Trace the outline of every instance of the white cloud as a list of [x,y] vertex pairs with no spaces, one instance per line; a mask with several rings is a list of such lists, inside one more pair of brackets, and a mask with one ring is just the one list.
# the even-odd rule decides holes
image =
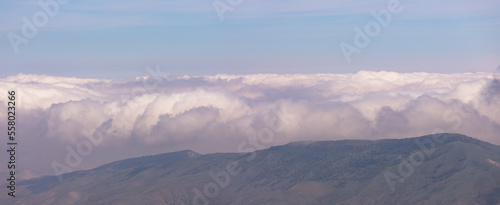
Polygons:
[[[92,131],[98,129],[106,120],[110,128],[103,135],[103,142],[94,148],[97,156],[84,162],[79,168],[87,168],[127,156],[159,153],[183,149],[191,149],[202,152],[237,151],[238,145],[250,136],[254,138],[267,129],[272,131],[274,137],[266,146],[286,143],[290,141],[306,140],[367,139],[413,137],[438,131],[463,133],[499,145],[500,139],[496,137],[500,130],[500,113],[498,81],[493,81],[493,74],[483,73],[444,74],[420,73],[371,72],[362,71],[354,74],[275,75],[271,74],[199,76],[186,76],[162,81],[158,86],[142,87],[144,78],[121,80],[84,79],[20,74],[0,80],[0,89],[7,90],[15,88],[18,94],[18,113],[23,116],[18,128],[23,134],[25,147],[35,147],[42,142],[50,152],[40,153],[40,148],[33,148],[28,164],[36,164],[40,167],[28,167],[31,174],[51,174],[50,162],[54,160],[64,161],[65,146],[75,146],[80,141],[86,139],[83,130]],[[7,93],[1,93],[0,127],[4,128],[6,115],[5,108]]]

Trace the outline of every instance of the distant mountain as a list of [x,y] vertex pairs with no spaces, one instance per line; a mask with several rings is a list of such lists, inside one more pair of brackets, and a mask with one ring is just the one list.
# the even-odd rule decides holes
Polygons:
[[[201,155],[191,151],[183,151],[123,160],[104,165],[88,171],[79,171],[63,175],[64,180],[60,183],[57,177],[45,177],[19,182],[17,196],[14,201],[5,194],[0,199],[0,204],[35,204],[39,205],[60,204],[110,204],[114,205],[163,204],[189,205],[194,204],[274,205],[307,204],[431,204],[500,204],[500,147],[459,134],[437,134],[417,138],[376,140],[352,140],[309,142],[296,142],[246,154],[224,153]],[[2,192],[8,193],[4,184]]]

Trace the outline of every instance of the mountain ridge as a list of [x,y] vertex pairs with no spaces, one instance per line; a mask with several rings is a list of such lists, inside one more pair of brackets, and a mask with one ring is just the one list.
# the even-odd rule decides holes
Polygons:
[[[464,135],[443,133],[414,138],[371,140],[354,140],[293,142],[250,153],[215,153],[202,155],[190,150],[127,159],[105,164],[94,169],[74,172],[63,175],[65,181],[59,182],[56,177],[52,176],[23,181],[19,183],[20,203],[31,204],[36,201],[42,204],[134,204],[142,203],[157,204],[233,204],[403,204],[431,204],[448,203],[489,204],[500,203],[500,168],[496,163],[500,163],[500,147]],[[10,199],[0,198],[2,204]],[[218,190],[217,194],[210,195],[211,191]],[[214,187],[205,190],[207,184]],[[419,162],[417,156],[424,156]]]

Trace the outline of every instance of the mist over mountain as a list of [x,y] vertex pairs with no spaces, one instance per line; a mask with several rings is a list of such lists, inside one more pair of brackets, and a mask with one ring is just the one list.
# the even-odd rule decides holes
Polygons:
[[[175,204],[236,204],[241,205],[274,204],[379,204],[500,204],[500,147],[495,145],[459,134],[435,134],[416,138],[371,140],[307,141],[294,142],[249,153],[219,153],[202,155],[188,150],[116,161],[90,170],[73,172],[62,176],[62,182],[55,176],[47,176],[20,182],[18,186],[17,204]],[[5,204],[14,202],[3,195],[0,203]]]
[[[460,73],[454,74],[378,72],[364,71],[348,74],[272,74],[191,76],[173,77],[166,74],[168,68],[156,68],[148,70],[150,75],[133,79],[90,79],[42,75],[22,74],[0,79],[0,90],[17,89],[18,128],[26,138],[18,138],[24,149],[17,154],[24,160],[17,176],[22,179],[55,174],[53,164],[63,164],[71,171],[91,169],[101,165],[125,158],[191,149],[201,153],[226,152],[242,152],[237,148],[250,138],[257,138],[265,132],[272,134],[271,140],[259,143],[261,149],[296,141],[323,141],[347,139],[384,139],[404,138],[442,132],[461,133],[494,144],[500,144],[500,139],[495,137],[500,131],[500,94],[496,73]],[[85,145],[93,150],[75,166],[68,166],[65,159],[69,151]],[[0,94],[0,129],[6,129],[6,123],[5,92]],[[0,174],[8,175],[6,164],[0,164]],[[97,139],[91,141],[89,135]]]

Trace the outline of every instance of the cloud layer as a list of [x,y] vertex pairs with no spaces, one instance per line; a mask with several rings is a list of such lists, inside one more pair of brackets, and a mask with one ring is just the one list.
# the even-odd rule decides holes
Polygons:
[[[500,145],[500,94],[499,83],[494,74],[484,73],[447,74],[374,72],[362,71],[354,74],[275,75],[271,74],[240,75],[190,76],[175,78],[154,76],[125,80],[83,79],[21,74],[0,80],[0,90],[17,90],[17,111],[21,161],[25,177],[54,174],[51,166],[54,161],[64,164],[67,153],[67,147],[88,153],[73,170],[92,168],[103,163],[124,158],[187,149],[204,153],[211,152],[234,152],[241,151],[242,142],[257,142],[259,148],[300,140],[371,139],[413,137],[438,132],[461,133]],[[5,130],[7,92],[0,95],[0,129]],[[88,146],[84,142],[92,142],[91,150]]]

